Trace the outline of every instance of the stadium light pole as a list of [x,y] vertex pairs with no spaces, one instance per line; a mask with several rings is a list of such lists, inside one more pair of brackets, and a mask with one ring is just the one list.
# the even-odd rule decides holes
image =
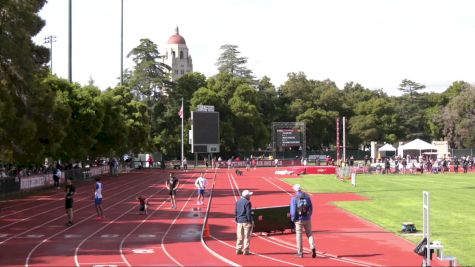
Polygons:
[[51,35],[44,37],[44,43],[47,44],[49,43],[50,45],[50,71],[52,75],[53,73],[53,42],[56,42],[56,36]]
[[68,38],[69,42],[68,49],[68,79],[71,84],[72,82],[72,0],[69,0],[69,29]]
[[121,42],[120,67],[120,85],[123,85],[123,12],[124,4],[123,0],[121,0]]

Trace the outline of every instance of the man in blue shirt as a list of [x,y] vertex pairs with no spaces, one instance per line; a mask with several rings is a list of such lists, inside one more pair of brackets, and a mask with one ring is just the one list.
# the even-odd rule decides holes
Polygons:
[[309,242],[310,246],[312,250],[312,257],[315,258],[316,254],[315,242],[313,236],[311,218],[313,210],[313,206],[309,195],[302,191],[301,185],[297,184],[292,187],[296,193],[291,199],[290,210],[291,220],[295,223],[297,250],[297,256],[301,258],[303,257],[302,234],[302,227],[304,230]]
[[252,205],[250,201],[250,196],[254,193],[247,190],[242,191],[242,195],[241,199],[236,202],[235,215],[235,220],[237,224],[237,231],[236,254],[252,255],[249,250],[250,243],[250,239],[252,231],[253,226]]

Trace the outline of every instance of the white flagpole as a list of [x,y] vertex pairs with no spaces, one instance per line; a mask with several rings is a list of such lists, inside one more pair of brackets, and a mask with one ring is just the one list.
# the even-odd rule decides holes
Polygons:
[[183,164],[184,154],[184,145],[183,141],[184,135],[183,136],[184,120],[184,110],[183,97],[182,99],[182,103],[181,110],[182,108],[181,125],[181,168],[185,167],[184,166]]

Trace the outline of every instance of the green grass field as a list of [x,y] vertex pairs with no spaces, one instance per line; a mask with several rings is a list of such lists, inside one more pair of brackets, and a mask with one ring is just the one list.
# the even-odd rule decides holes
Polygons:
[[[288,183],[293,184],[300,183],[306,191],[322,193],[335,192],[352,192],[368,197],[371,201],[343,202],[337,202],[336,205],[365,219],[373,222],[392,232],[400,234],[401,222],[412,221],[420,233],[422,232],[422,191],[430,191],[431,211],[431,240],[441,240],[445,247],[446,255],[456,256],[459,263],[466,266],[475,266],[475,173],[461,174],[452,174],[382,175],[357,175],[357,187],[352,187],[349,181],[342,182],[337,180],[335,175],[306,175],[299,178],[285,179]],[[419,235],[401,235],[415,243],[423,238]]]

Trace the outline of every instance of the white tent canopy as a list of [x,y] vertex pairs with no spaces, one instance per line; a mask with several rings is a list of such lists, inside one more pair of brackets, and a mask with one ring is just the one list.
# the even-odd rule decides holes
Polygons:
[[380,152],[385,151],[383,152],[390,151],[394,151],[395,153],[396,149],[396,148],[390,144],[386,144],[384,145],[380,148],[379,149]]
[[400,146],[398,150],[398,155],[403,156],[404,156],[405,151],[409,151],[409,150],[413,151],[417,151],[419,155],[421,155],[423,150],[424,151],[437,151],[437,147],[431,144],[419,139],[415,139],[415,140]]

